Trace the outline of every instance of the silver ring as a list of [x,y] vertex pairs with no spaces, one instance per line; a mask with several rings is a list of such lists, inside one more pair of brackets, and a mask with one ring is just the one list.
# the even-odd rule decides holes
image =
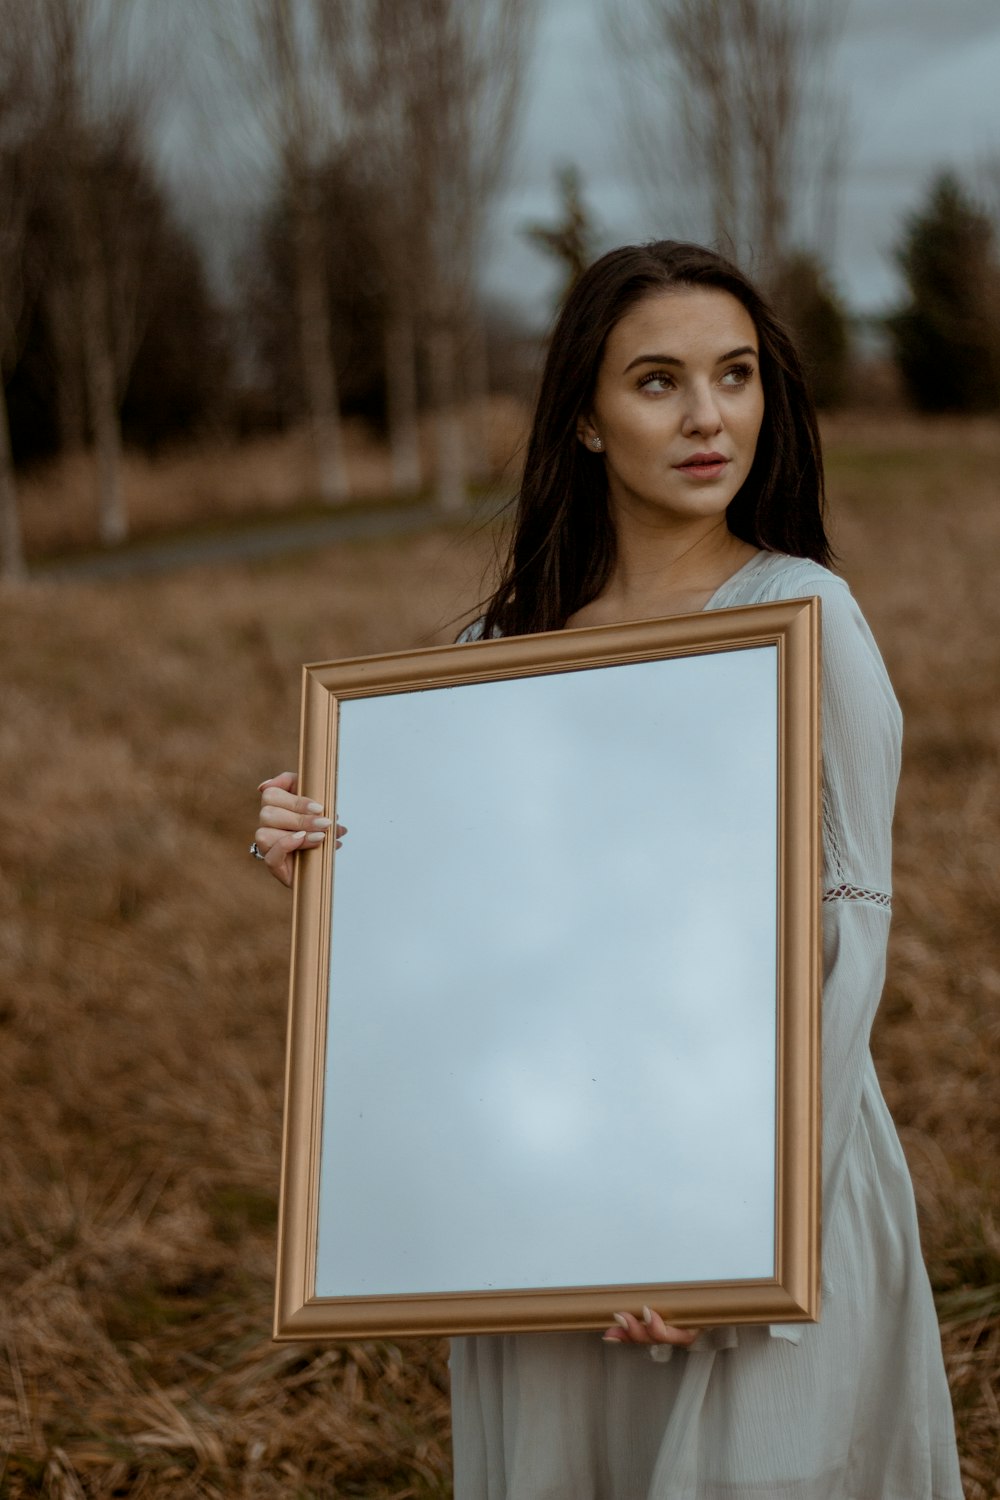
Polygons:
[[250,855],[259,860],[265,860],[265,855],[261,851],[256,841],[253,841],[249,847],[249,851]]

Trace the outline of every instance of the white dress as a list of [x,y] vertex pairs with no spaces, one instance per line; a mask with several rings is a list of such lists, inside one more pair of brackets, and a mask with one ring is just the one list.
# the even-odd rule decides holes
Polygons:
[[950,1405],[932,1296],[921,1255],[912,1186],[900,1144],[879,1087],[869,1049],[869,1035],[883,984],[890,911],[890,830],[899,765],[901,716],[877,648],[845,582],[814,562],[762,551],[725,583],[705,607],[716,609],[819,594],[822,600],[824,813],[823,1188],[823,1304],[820,1324],[713,1329],[660,1363],[645,1348],[603,1343],[598,1332],[465,1337],[453,1341],[451,1362],[456,1500],[963,1500]]

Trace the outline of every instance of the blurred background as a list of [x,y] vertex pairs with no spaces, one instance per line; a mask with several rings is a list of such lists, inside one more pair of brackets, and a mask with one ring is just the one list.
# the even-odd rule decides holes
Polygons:
[[283,1348],[269,1343],[290,903],[247,857],[260,778],[295,764],[300,663],[451,639],[488,588],[551,319],[573,278],[602,249],[657,235],[698,238],[728,250],[766,285],[799,335],[823,414],[835,546],[885,655],[907,718],[890,977],[873,1045],[911,1166],[944,1337],[969,1500],[1000,1496],[1000,1092],[997,1087],[1000,683],[1000,14],[989,0],[522,0],[0,0],[0,757],[7,790],[0,802],[0,1285],[0,1496],[448,1496],[446,1350],[436,1341]]

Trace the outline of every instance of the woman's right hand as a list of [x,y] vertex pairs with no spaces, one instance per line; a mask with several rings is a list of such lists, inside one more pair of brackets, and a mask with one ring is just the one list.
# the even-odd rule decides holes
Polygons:
[[[294,859],[299,850],[317,847],[322,844],[333,825],[331,819],[326,817],[322,805],[304,796],[297,795],[297,774],[288,770],[262,782],[257,789],[261,792],[260,824],[253,837],[271,874],[289,888],[292,884]],[[346,827],[336,825],[337,847]]]

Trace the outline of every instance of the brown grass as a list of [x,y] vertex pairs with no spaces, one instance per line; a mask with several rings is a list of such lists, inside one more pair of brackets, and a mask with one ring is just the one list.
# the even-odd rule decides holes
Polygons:
[[[302,563],[220,567],[133,585],[40,587],[0,600],[5,665],[0,730],[0,1083],[3,1112],[0,1229],[0,1428],[6,1447],[0,1495],[70,1497],[429,1497],[449,1494],[444,1349],[436,1343],[276,1347],[269,1340],[289,903],[246,856],[259,778],[293,763],[299,662],[447,638],[444,622],[475,594],[486,543],[442,533],[413,540],[338,546]],[[855,427],[834,433],[830,466],[843,564],[882,644],[907,717],[906,762],[898,816],[897,903],[889,983],[875,1042],[880,1072],[914,1171],[929,1266],[940,1300],[969,1500],[998,1497],[1000,1291],[998,1047],[1000,839],[996,768],[1000,745],[999,432],[896,427],[889,433]]]

